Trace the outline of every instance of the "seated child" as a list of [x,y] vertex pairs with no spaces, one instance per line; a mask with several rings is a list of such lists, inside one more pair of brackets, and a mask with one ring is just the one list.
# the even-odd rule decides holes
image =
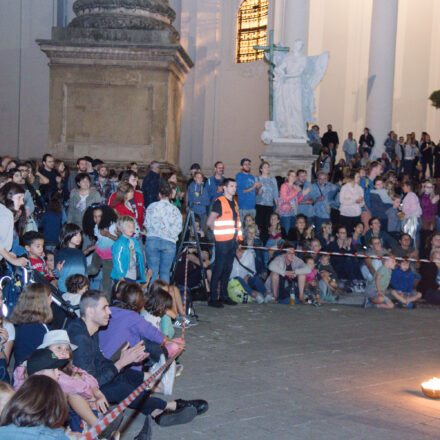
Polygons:
[[335,237],[332,232],[332,228],[333,226],[331,222],[323,222],[321,226],[321,230],[320,231],[317,235],[316,237],[320,242],[323,248],[324,248],[331,242],[335,240]]
[[50,282],[53,278],[50,274],[46,262],[44,258],[44,237],[42,233],[34,231],[30,231],[23,234],[22,241],[28,255],[31,267],[35,270],[39,272]]
[[393,271],[391,279],[391,285],[395,292],[393,296],[402,304],[410,308],[414,308],[414,303],[422,297],[421,293],[414,290],[414,284],[415,278],[414,274],[410,269],[410,262],[408,261],[402,260],[397,268]]
[[[385,295],[390,284],[392,273],[396,265],[396,261],[393,255],[385,253],[382,266],[377,269],[374,280],[368,282],[365,292],[365,298],[364,307],[373,307],[387,309],[393,309],[394,305],[390,298]],[[390,291],[391,295],[395,296],[395,291]]]
[[311,268],[311,272],[305,275],[306,282],[305,285],[304,294],[307,302],[312,305],[319,306],[321,305],[320,301],[320,297],[317,278],[317,270],[315,266],[315,260],[312,255],[308,255],[303,257],[303,261]]
[[90,426],[94,425],[98,420],[99,412],[105,414],[108,409],[108,403],[95,378],[85,371],[73,365],[73,352],[77,347],[71,343],[66,330],[54,330],[46,333],[43,342],[28,360],[26,366],[20,365],[14,371],[14,388],[18,390],[29,375],[36,374],[44,374],[54,379],[60,386],[74,412],[69,414],[69,423],[72,431],[82,432],[83,428],[80,418]]
[[271,297],[268,293],[263,281],[257,274],[256,269],[256,261],[255,254],[252,249],[244,249],[243,247],[239,246],[236,251],[232,269],[230,276],[230,280],[237,279],[249,295],[256,300],[258,304],[262,304],[264,301],[268,302]]
[[[75,274],[68,277],[65,282],[66,286],[67,292],[62,295],[62,298],[72,306],[79,306],[80,301],[82,294],[86,292],[89,288],[90,283],[87,277],[83,275],[79,274]],[[78,307],[75,312],[79,318],[80,316],[80,312]]]
[[[140,314],[147,321],[159,330],[161,330],[161,320],[173,306],[173,300],[170,294],[163,288],[152,285],[149,290],[145,302],[145,309]],[[184,341],[180,338],[170,339],[165,335],[167,342],[164,344],[170,357],[174,356],[179,350],[185,346]],[[164,326],[168,327],[165,321]]]
[[320,298],[322,302],[327,303],[332,303],[339,299],[339,296],[344,293],[340,287],[339,288],[336,272],[330,262],[330,256],[325,254],[319,256],[319,263],[317,266],[319,277],[319,286]]

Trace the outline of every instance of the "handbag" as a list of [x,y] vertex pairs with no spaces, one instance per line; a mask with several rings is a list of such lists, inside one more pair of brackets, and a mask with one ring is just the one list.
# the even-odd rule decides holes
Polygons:
[[297,214],[298,205],[297,201],[297,197],[296,196],[291,199],[292,200],[286,201],[280,197],[278,199],[277,207],[276,212],[281,216],[293,216]]

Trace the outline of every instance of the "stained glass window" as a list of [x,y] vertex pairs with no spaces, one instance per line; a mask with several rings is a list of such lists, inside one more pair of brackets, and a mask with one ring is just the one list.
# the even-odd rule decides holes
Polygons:
[[255,50],[252,46],[259,45],[265,45],[267,36],[268,10],[268,0],[246,0],[242,2],[238,15],[237,48],[236,59],[237,63],[241,63],[255,61],[263,58],[264,52]]

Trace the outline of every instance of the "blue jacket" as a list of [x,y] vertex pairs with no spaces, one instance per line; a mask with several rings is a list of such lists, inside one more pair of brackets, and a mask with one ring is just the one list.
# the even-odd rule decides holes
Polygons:
[[145,282],[145,263],[142,251],[141,250],[137,241],[132,238],[129,239],[121,235],[114,243],[112,247],[112,252],[113,268],[111,274],[111,279],[118,280],[125,277],[129,267],[130,259],[129,240],[132,240],[134,244],[134,248],[136,255],[137,262],[140,274],[140,279],[135,280],[139,282]]
[[193,210],[195,214],[199,215],[205,215],[207,211],[207,200],[208,196],[206,194],[206,190],[203,182],[199,185],[194,181],[192,181],[187,190],[188,200],[188,207]]
[[391,285],[395,290],[400,291],[404,293],[411,293],[414,289],[414,284],[415,278],[413,273],[411,270],[405,271],[401,270],[400,268],[396,268],[392,274],[391,281]]
[[222,195],[223,195],[223,192],[219,193],[217,191],[218,187],[224,180],[224,178],[220,179],[222,180],[217,180],[213,174],[212,176],[208,178],[205,184],[205,192],[207,204],[209,206],[211,206],[216,199]]
[[[298,204],[298,214],[302,214],[306,216],[307,217],[313,217],[314,215],[314,204],[302,204],[302,202],[312,199],[313,199],[313,195],[311,190],[302,200],[303,201]],[[300,191],[299,195],[301,195],[303,190],[305,190],[309,188],[311,189],[312,186],[310,182],[306,181],[304,184],[303,188],[304,189]],[[298,182],[296,185],[299,186]]]

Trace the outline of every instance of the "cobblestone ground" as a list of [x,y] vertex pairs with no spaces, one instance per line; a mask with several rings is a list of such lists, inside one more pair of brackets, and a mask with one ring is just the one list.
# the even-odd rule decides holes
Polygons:
[[[210,410],[187,425],[164,428],[154,425],[153,440],[228,439],[326,440],[360,439],[401,440],[438,439],[440,435],[440,401],[427,399],[421,394],[420,383],[440,373],[440,310],[428,309],[382,311],[350,306],[326,306],[315,308],[311,306],[243,305],[217,310],[201,305],[196,308],[200,319],[199,325],[187,331],[187,350],[183,357],[184,370],[182,376],[176,379],[175,396],[185,398],[204,398],[210,402]],[[123,434],[122,439],[132,439],[141,426],[142,417],[132,417]]]

